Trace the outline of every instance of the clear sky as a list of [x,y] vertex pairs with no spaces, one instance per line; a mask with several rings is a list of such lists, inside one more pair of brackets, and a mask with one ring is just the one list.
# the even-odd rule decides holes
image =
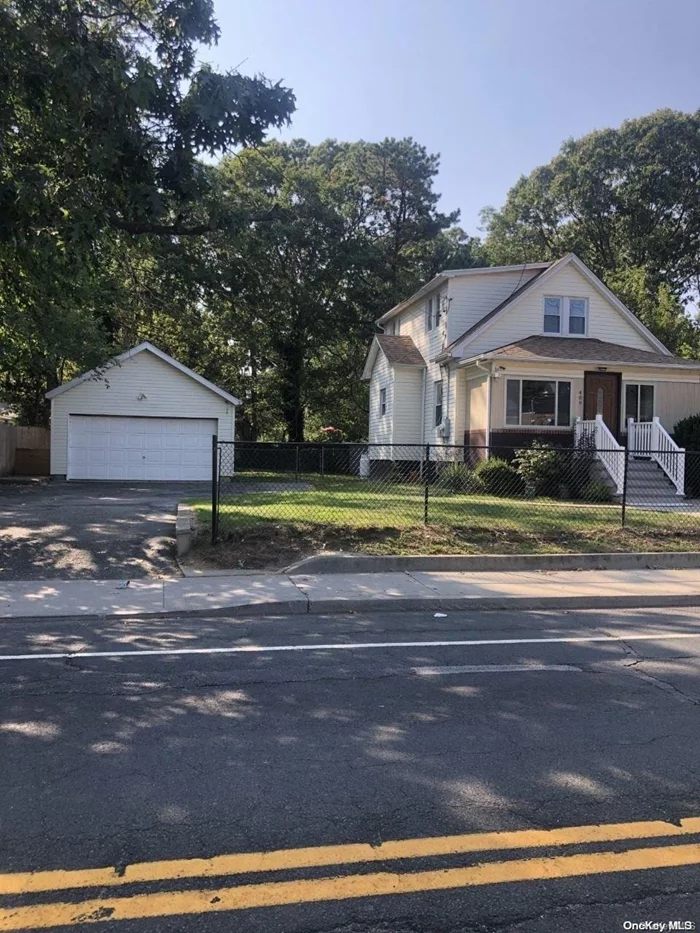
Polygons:
[[221,68],[240,66],[242,73],[261,73],[294,89],[298,108],[291,126],[281,138],[303,137],[314,143],[328,137],[348,140],[411,136],[442,157],[437,186],[444,210],[461,209],[461,225],[471,234],[477,233],[479,210],[486,205],[501,206],[508,190],[520,175],[552,159],[563,140],[665,107],[692,112],[700,107],[700,0],[216,0],[217,16],[223,34],[218,47],[201,56]]

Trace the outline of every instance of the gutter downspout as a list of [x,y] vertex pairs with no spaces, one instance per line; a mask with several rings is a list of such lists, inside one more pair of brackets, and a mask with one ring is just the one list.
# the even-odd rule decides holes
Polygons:
[[421,427],[420,438],[421,448],[423,449],[425,445],[425,407],[426,395],[427,373],[427,366],[423,368],[422,393],[421,416]]
[[449,421],[450,427],[450,434],[447,441],[452,441],[451,431],[452,431],[453,420],[450,416],[450,406],[451,384],[451,369],[448,362],[443,368],[447,373],[447,385],[445,410],[446,412],[446,417]]
[[491,385],[493,377],[493,361],[488,368],[479,360],[475,360],[475,366],[487,374],[486,416],[486,431],[485,436],[487,451],[487,458],[490,458],[491,436]]

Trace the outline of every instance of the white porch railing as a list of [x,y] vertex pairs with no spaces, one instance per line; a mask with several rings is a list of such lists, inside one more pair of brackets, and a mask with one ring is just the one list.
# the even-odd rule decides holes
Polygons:
[[661,424],[658,417],[654,417],[651,422],[636,422],[632,419],[628,419],[628,445],[630,454],[636,457],[647,457],[656,462],[667,475],[676,488],[676,495],[684,495],[685,479],[685,449],[678,447]]
[[593,421],[584,421],[577,418],[575,426],[575,439],[577,443],[582,436],[592,437],[595,444],[597,460],[599,459],[615,484],[616,494],[622,495],[624,490],[625,450],[623,446],[619,444],[604,422],[602,415],[598,414]]

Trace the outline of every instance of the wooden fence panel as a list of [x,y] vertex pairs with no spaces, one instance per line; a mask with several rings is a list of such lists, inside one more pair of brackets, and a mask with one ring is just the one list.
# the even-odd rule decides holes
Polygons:
[[17,437],[14,472],[18,475],[48,475],[50,471],[50,433],[49,429],[38,427],[17,426]]
[[16,429],[13,425],[5,424],[0,424],[0,476],[10,474],[14,471],[16,451]]
[[45,428],[0,424],[0,475],[48,475],[50,468],[50,431]]

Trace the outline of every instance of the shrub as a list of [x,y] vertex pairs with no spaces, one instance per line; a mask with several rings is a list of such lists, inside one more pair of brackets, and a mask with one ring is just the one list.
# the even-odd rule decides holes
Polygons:
[[476,467],[475,474],[483,484],[484,491],[491,495],[507,497],[517,497],[522,495],[524,491],[523,481],[516,469],[503,459],[492,458],[483,460]]
[[480,477],[464,463],[460,462],[449,463],[440,470],[436,485],[440,488],[451,492],[467,494],[477,494],[484,491],[484,484]]
[[514,460],[517,471],[523,481],[526,495],[533,497],[543,496],[556,497],[563,477],[563,456],[561,451],[537,440],[532,443],[530,448],[519,451]]
[[683,419],[676,424],[673,431],[673,437],[676,443],[687,451],[700,451],[700,414],[696,414]]
[[685,461],[685,494],[695,497],[700,496],[700,454],[694,453],[700,451],[700,413],[681,420],[674,427],[673,436],[676,443],[686,450]]
[[585,492],[591,481],[591,473],[596,457],[595,437],[591,434],[582,434],[576,444],[575,449],[568,454],[563,479],[568,489],[570,496],[575,499],[585,499]]
[[591,502],[610,502],[612,497],[611,491],[607,484],[601,480],[590,480],[582,491],[581,497],[584,501]]

